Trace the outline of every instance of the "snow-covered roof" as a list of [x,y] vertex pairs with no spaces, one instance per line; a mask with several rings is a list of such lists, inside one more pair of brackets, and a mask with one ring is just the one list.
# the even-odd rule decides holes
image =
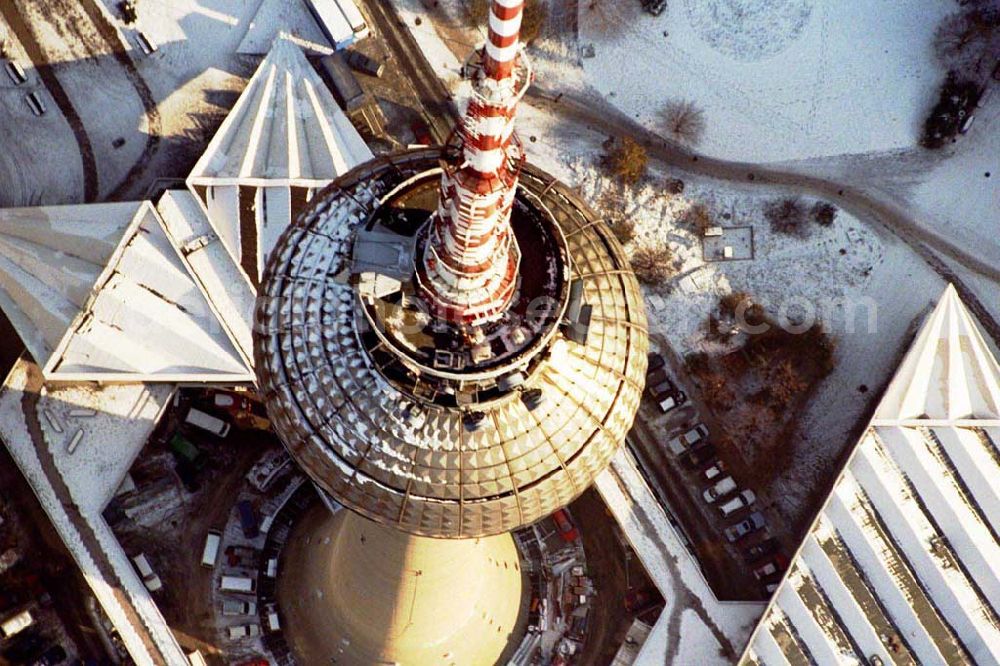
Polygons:
[[872,663],[875,655],[885,664],[1000,664],[1000,418],[1000,368],[954,288],[949,287],[923,326],[876,411],[872,424],[860,441],[795,558],[748,647],[743,664]]
[[26,208],[0,210],[0,305],[49,381],[211,381],[235,383],[252,381],[252,372],[211,305],[150,202]]
[[256,293],[247,275],[233,259],[213,229],[201,202],[188,190],[168,190],[156,205],[169,234],[175,239],[192,271],[219,314],[220,318],[243,353],[248,363],[252,364],[252,322]]
[[334,100],[333,96],[299,47],[284,39],[278,39],[249,82],[246,88],[195,166],[188,180],[190,185],[280,185],[323,186],[355,166],[372,158],[372,154],[361,137]]

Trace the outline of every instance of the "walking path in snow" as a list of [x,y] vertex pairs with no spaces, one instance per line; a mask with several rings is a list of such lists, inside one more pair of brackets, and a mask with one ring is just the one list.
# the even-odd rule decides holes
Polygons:
[[692,554],[686,549],[663,509],[642,477],[631,454],[624,448],[619,450],[608,469],[597,478],[596,487],[640,558],[648,573],[664,597],[665,607],[636,663],[641,665],[670,663],[687,664],[728,664],[736,659],[765,607],[763,602],[723,602],[716,599]]
[[[132,567],[131,563],[101,513],[148,437],[157,416],[173,391],[171,386],[118,385],[95,391],[92,387],[44,388],[41,371],[35,364],[22,358],[10,373],[0,393],[0,435],[80,569],[102,608],[117,630],[134,660],[140,664],[179,666],[189,663],[151,596]],[[99,403],[103,410],[99,413],[92,406]]]

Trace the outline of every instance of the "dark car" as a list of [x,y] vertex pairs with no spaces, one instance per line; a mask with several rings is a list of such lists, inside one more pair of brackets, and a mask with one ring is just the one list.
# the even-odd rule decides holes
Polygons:
[[654,16],[659,16],[665,11],[667,3],[666,0],[641,0],[642,8],[648,13]]
[[780,542],[774,538],[768,538],[743,550],[744,560],[749,563],[766,556],[770,555],[778,550],[780,546]]
[[704,445],[684,452],[679,458],[682,464],[689,469],[695,469],[699,467],[715,457],[717,452],[713,444],[706,444]]
[[255,539],[259,534],[259,522],[257,514],[252,504],[247,500],[242,500],[236,505],[239,515],[243,532],[247,539]]
[[666,390],[674,390],[675,388],[672,380],[663,368],[660,368],[648,374],[646,384],[650,391],[656,389],[661,391]]
[[375,77],[381,77],[384,71],[385,67],[384,63],[378,61],[366,55],[356,51],[345,51],[345,60],[350,67],[355,70]]
[[647,374],[651,374],[665,366],[665,358],[659,353],[652,352],[648,354],[648,363]]

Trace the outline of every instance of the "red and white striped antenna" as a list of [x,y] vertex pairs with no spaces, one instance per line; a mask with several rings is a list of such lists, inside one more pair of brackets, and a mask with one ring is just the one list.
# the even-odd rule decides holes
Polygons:
[[434,316],[470,326],[486,323],[502,317],[516,291],[520,253],[511,229],[510,219],[523,152],[514,135],[516,108],[531,81],[531,69],[520,47],[519,36],[525,0],[490,0],[488,39],[483,50],[477,51],[465,66],[474,87],[464,118],[457,130],[462,146],[460,163],[447,166],[442,173],[438,209],[431,221],[423,256],[418,265],[418,282]]

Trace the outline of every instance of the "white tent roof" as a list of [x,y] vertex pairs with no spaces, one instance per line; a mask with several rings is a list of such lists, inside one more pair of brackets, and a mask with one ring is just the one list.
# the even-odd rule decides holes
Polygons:
[[247,275],[235,262],[212,228],[203,206],[199,200],[188,190],[169,190],[161,197],[157,207],[169,234],[175,239],[191,269],[218,312],[221,320],[241,349],[248,363],[252,365],[253,350],[252,335],[252,325],[256,293]]
[[1000,366],[990,352],[972,317],[961,301],[953,286],[949,286],[910,350],[878,409],[876,419],[940,419],[947,420],[970,419],[1000,419]]
[[372,158],[372,153],[339,107],[325,84],[297,46],[280,38],[275,43],[191,173],[188,184],[205,185],[239,184],[244,185],[280,185],[323,186],[355,166]]
[[0,305],[50,381],[211,381],[235,383],[253,381],[252,372],[215,312],[149,202],[28,208],[0,210]]
[[872,423],[855,450],[800,549],[751,640],[743,664],[819,663],[824,664],[870,663],[876,654],[884,664],[1000,664],[1000,422],[997,418],[1000,371],[973,319],[950,286],[924,325],[890,385]]

